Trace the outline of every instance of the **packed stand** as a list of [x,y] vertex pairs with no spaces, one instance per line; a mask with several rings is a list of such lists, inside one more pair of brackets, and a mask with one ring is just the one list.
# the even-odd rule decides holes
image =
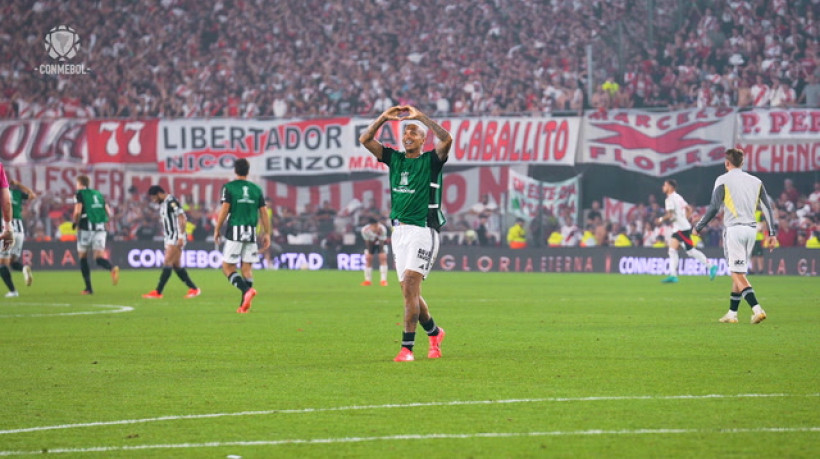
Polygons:
[[[11,0],[0,5],[3,27],[0,69],[0,118],[71,117],[304,117],[379,113],[392,104],[411,104],[437,114],[536,114],[593,107],[690,107],[712,105],[763,106],[818,105],[818,0],[744,0],[685,2],[662,0],[652,2],[555,0],[405,2],[396,0],[300,1],[222,0],[211,3],[186,0],[81,3],[56,0]],[[72,60],[91,68],[90,75],[46,76],[35,70],[41,64],[54,62],[44,52],[44,35],[56,25],[69,25],[80,35],[81,53]],[[596,91],[586,101],[586,45],[593,45]]]

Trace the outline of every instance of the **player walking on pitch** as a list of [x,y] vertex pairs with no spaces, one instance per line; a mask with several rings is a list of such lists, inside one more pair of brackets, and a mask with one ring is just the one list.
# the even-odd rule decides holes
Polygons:
[[388,235],[386,226],[382,224],[375,218],[370,218],[368,224],[362,228],[361,234],[365,242],[365,262],[364,275],[365,279],[361,285],[369,287],[372,283],[372,275],[374,254],[378,255],[381,286],[388,286],[387,275],[388,270],[387,257],[387,244]]
[[677,193],[677,183],[673,178],[664,182],[662,189],[666,195],[665,204],[666,214],[658,219],[657,224],[670,223],[673,233],[668,242],[668,251],[670,263],[670,269],[669,276],[662,280],[663,283],[678,283],[679,246],[683,243],[687,255],[696,259],[708,269],[710,280],[714,280],[717,273],[717,266],[711,264],[704,254],[694,246],[691,237],[692,227],[689,220],[691,213],[691,208],[681,195]]
[[[439,229],[446,223],[441,207],[442,168],[447,159],[453,140],[448,132],[413,106],[394,106],[382,113],[358,139],[379,160],[388,166],[392,205],[390,217],[393,225],[392,246],[396,269],[404,299],[404,327],[401,350],[394,361],[412,361],[417,324],[421,324],[428,336],[430,344],[428,358],[441,358],[441,343],[445,336],[444,330],[438,327],[430,314],[428,304],[421,295],[421,282],[428,276],[437,255],[440,243]],[[385,146],[375,139],[376,132],[388,121],[402,121],[402,141],[405,151],[399,151]],[[438,140],[434,149],[422,152],[428,129],[432,130]]]
[[722,206],[724,210],[724,250],[732,280],[729,311],[718,320],[723,323],[738,323],[737,313],[740,301],[744,298],[752,309],[751,323],[756,324],[766,319],[767,315],[758,302],[753,289],[746,276],[751,252],[756,238],[756,222],[755,215],[756,209],[759,205],[764,218],[769,225],[770,231],[767,241],[772,248],[776,240],[777,222],[773,217],[772,209],[765,188],[760,179],[741,170],[745,154],[739,148],[726,149],[724,162],[727,172],[716,179],[711,202],[705,214],[695,226],[695,232],[701,231],[718,212]]
[[107,234],[106,227],[112,212],[99,190],[89,188],[90,180],[88,176],[81,175],[76,178],[77,191],[72,221],[78,230],[77,241],[78,256],[86,289],[82,291],[83,295],[94,294],[91,283],[90,268],[87,257],[87,251],[91,249],[97,265],[110,271],[113,285],[117,285],[119,280],[119,267],[112,265],[108,259],[104,258]]
[[[259,261],[259,252],[269,249],[271,228],[266,205],[261,188],[247,179],[251,167],[247,159],[241,158],[234,162],[235,179],[224,185],[221,192],[221,206],[219,210],[214,235],[214,241],[218,245],[222,237],[220,230],[223,224],[227,221],[223,251],[223,272],[234,286],[241,291],[242,295],[237,313],[247,313],[257,292],[253,287],[252,264]],[[261,246],[257,247],[257,225],[262,222]],[[241,262],[241,275],[237,272],[236,265]]]
[[8,247],[0,248],[0,277],[9,289],[5,297],[15,297],[19,296],[19,292],[15,288],[11,275],[11,269],[22,271],[25,283],[28,287],[33,283],[33,277],[30,265],[23,265],[21,261],[23,244],[25,239],[25,228],[22,218],[22,213],[23,201],[37,197],[31,189],[13,179],[9,179],[9,188],[12,207],[12,223],[14,238],[13,243]]
[[19,296],[12,282],[10,273],[7,266],[8,262],[8,253],[15,244],[15,233],[12,219],[13,215],[13,209],[12,196],[9,187],[9,182],[2,164],[0,164],[0,213],[2,213],[3,225],[2,235],[0,235],[0,251],[5,257],[0,268],[0,273],[9,290],[5,297],[14,297]]
[[187,242],[186,226],[187,222],[186,214],[174,196],[166,193],[162,186],[154,185],[149,188],[148,195],[151,201],[160,205],[160,218],[164,233],[165,256],[163,269],[156,289],[141,296],[151,299],[159,299],[163,297],[162,293],[166,284],[170,277],[172,269],[182,281],[190,288],[184,298],[193,298],[200,295],[201,291],[190,278],[186,269],[181,266],[181,258],[182,252]]

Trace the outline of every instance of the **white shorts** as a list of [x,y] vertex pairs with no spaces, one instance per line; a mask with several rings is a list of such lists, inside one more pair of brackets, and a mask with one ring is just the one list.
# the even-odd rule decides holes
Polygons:
[[742,273],[747,273],[750,255],[754,247],[757,232],[755,227],[740,225],[725,228],[724,233],[724,251],[728,266],[729,272]]
[[0,258],[11,258],[15,257],[19,258],[21,256],[22,252],[23,243],[25,239],[25,232],[14,232],[13,234],[14,240],[11,246],[7,250],[3,250],[0,244]]
[[107,231],[82,230],[78,230],[77,235],[77,247],[78,251],[88,251],[89,248],[95,251],[104,250],[106,246]]
[[399,282],[403,281],[405,271],[414,271],[422,274],[425,279],[432,268],[438,253],[440,242],[439,233],[432,228],[401,224],[395,227],[392,237],[392,248]]
[[255,263],[259,261],[258,247],[256,242],[243,242],[228,240],[226,240],[223,247],[223,263],[235,264],[241,261],[244,263]]
[[[164,245],[165,247],[172,246],[177,246],[177,244],[179,240],[178,238],[172,238],[164,237]],[[187,243],[187,238],[183,238],[183,244],[181,248],[184,249],[184,248]]]

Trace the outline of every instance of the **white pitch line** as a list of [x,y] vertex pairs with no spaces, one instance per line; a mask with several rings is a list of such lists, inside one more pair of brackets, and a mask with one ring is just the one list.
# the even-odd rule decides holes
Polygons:
[[146,423],[169,421],[226,417],[251,416],[278,414],[296,414],[345,411],[445,406],[491,405],[521,403],[580,402],[647,400],[693,400],[716,399],[757,398],[810,397],[819,397],[820,393],[810,394],[792,394],[774,393],[772,394],[718,394],[696,395],[644,396],[606,396],[571,398],[563,398],[559,397],[520,399],[460,401],[438,402],[423,402],[403,404],[393,404],[353,406],[322,408],[285,409],[224,413],[218,413],[186,415],[173,415],[149,418],[107,421],[34,427],[4,430],[0,430],[0,435],[55,430]]
[[31,451],[0,451],[0,456],[55,454],[66,453],[82,453],[155,450],[164,449],[181,449],[260,446],[273,446],[299,444],[313,445],[318,444],[355,443],[383,441],[397,441],[453,439],[500,438],[533,437],[597,436],[646,435],[714,434],[775,433],[785,433],[820,432],[820,427],[784,427],[721,429],[655,429],[611,430],[597,429],[573,431],[517,432],[496,432],[457,434],[417,434],[386,436],[301,439],[192,443],[114,446],[102,446],[82,448],[59,448]]
[[[99,304],[97,305],[87,305],[92,307],[109,308],[113,308],[113,309],[97,311],[85,311],[62,313],[39,313],[17,314],[6,314],[0,315],[0,318],[15,317],[38,317],[61,316],[91,315],[102,314],[112,314],[116,313],[129,312],[134,310],[134,308],[129,306]],[[51,306],[64,307],[70,305],[60,304],[36,304],[39,306]]]

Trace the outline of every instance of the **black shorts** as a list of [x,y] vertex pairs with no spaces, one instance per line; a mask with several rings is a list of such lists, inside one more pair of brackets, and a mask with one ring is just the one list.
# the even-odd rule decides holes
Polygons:
[[674,233],[672,237],[676,239],[682,243],[687,251],[691,250],[694,246],[691,236],[691,229],[687,230],[681,230]]
[[762,241],[760,240],[756,240],[754,244],[753,248],[751,252],[751,256],[763,256],[763,252]]
[[387,245],[382,241],[365,241],[365,254],[378,254],[382,252],[387,253]]

